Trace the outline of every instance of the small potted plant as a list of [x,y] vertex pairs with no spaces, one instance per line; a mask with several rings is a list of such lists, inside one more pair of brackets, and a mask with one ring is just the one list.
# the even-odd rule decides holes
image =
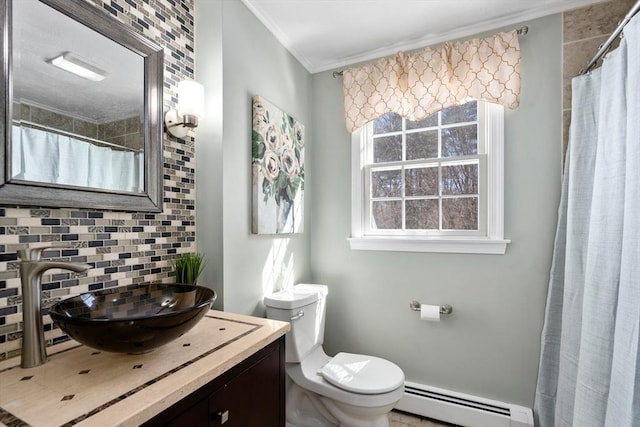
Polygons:
[[175,270],[176,283],[189,284],[196,285],[198,278],[201,274],[206,266],[206,262],[203,255],[198,253],[186,253],[174,260],[173,264],[174,272]]

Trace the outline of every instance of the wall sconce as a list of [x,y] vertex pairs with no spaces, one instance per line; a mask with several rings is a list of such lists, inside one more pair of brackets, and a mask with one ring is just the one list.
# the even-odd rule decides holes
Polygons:
[[178,108],[169,110],[165,115],[165,127],[168,133],[173,136],[179,138],[186,136],[189,130],[198,127],[198,120],[203,118],[204,114],[204,86],[194,81],[185,81],[178,82]]

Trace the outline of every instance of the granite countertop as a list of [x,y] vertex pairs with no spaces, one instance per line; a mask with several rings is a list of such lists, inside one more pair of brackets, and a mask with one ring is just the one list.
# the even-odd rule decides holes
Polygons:
[[35,368],[21,369],[19,357],[0,363],[0,425],[13,426],[124,426],[139,425],[172,405],[286,333],[289,329],[289,323],[211,310],[193,329],[178,339],[149,353],[136,355],[101,352],[72,341],[65,343],[55,353],[50,350],[48,362]]

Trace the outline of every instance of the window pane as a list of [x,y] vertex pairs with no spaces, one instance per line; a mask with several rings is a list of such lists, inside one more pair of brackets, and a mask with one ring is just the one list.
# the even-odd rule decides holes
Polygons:
[[435,113],[420,121],[412,121],[406,120],[406,129],[408,130],[429,127],[437,126],[438,122],[438,113]]
[[388,113],[373,121],[373,130],[374,134],[378,134],[385,133],[402,130],[402,117],[396,113]]
[[454,230],[478,230],[478,199],[475,197],[467,197],[465,198],[448,198],[442,200],[442,215],[443,229]]
[[444,166],[442,168],[442,195],[455,195],[478,194],[478,164],[470,164],[466,165]]
[[401,229],[402,223],[402,201],[374,201],[372,204],[372,220],[371,229]]
[[373,158],[373,163],[379,163],[393,161],[398,161],[402,160],[402,135],[397,135],[395,136],[391,136],[374,138],[373,143],[374,143]]
[[445,109],[441,112],[443,125],[456,123],[477,121],[477,101],[473,101],[465,104],[461,106],[456,106]]
[[432,131],[420,132],[408,134],[406,136],[406,160],[407,160],[438,158],[438,137],[437,130]]
[[438,171],[437,167],[427,167],[423,168],[416,168],[406,169],[405,174],[405,196],[417,196],[438,195]]
[[434,200],[410,200],[406,201],[406,229],[439,229],[438,216],[438,199]]
[[388,170],[386,171],[372,171],[371,175],[372,191],[372,197],[376,198],[379,197],[401,197],[401,170]]
[[442,129],[442,157],[448,157],[470,155],[476,155],[478,151],[477,125],[471,125]]

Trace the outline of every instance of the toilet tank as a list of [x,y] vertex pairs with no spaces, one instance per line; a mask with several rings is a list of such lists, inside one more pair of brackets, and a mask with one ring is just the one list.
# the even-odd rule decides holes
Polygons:
[[265,297],[264,301],[268,318],[276,320],[291,322],[291,329],[286,336],[286,353],[285,360],[289,363],[299,363],[315,348],[323,344],[325,320],[325,306],[328,289],[323,285],[300,284]]

